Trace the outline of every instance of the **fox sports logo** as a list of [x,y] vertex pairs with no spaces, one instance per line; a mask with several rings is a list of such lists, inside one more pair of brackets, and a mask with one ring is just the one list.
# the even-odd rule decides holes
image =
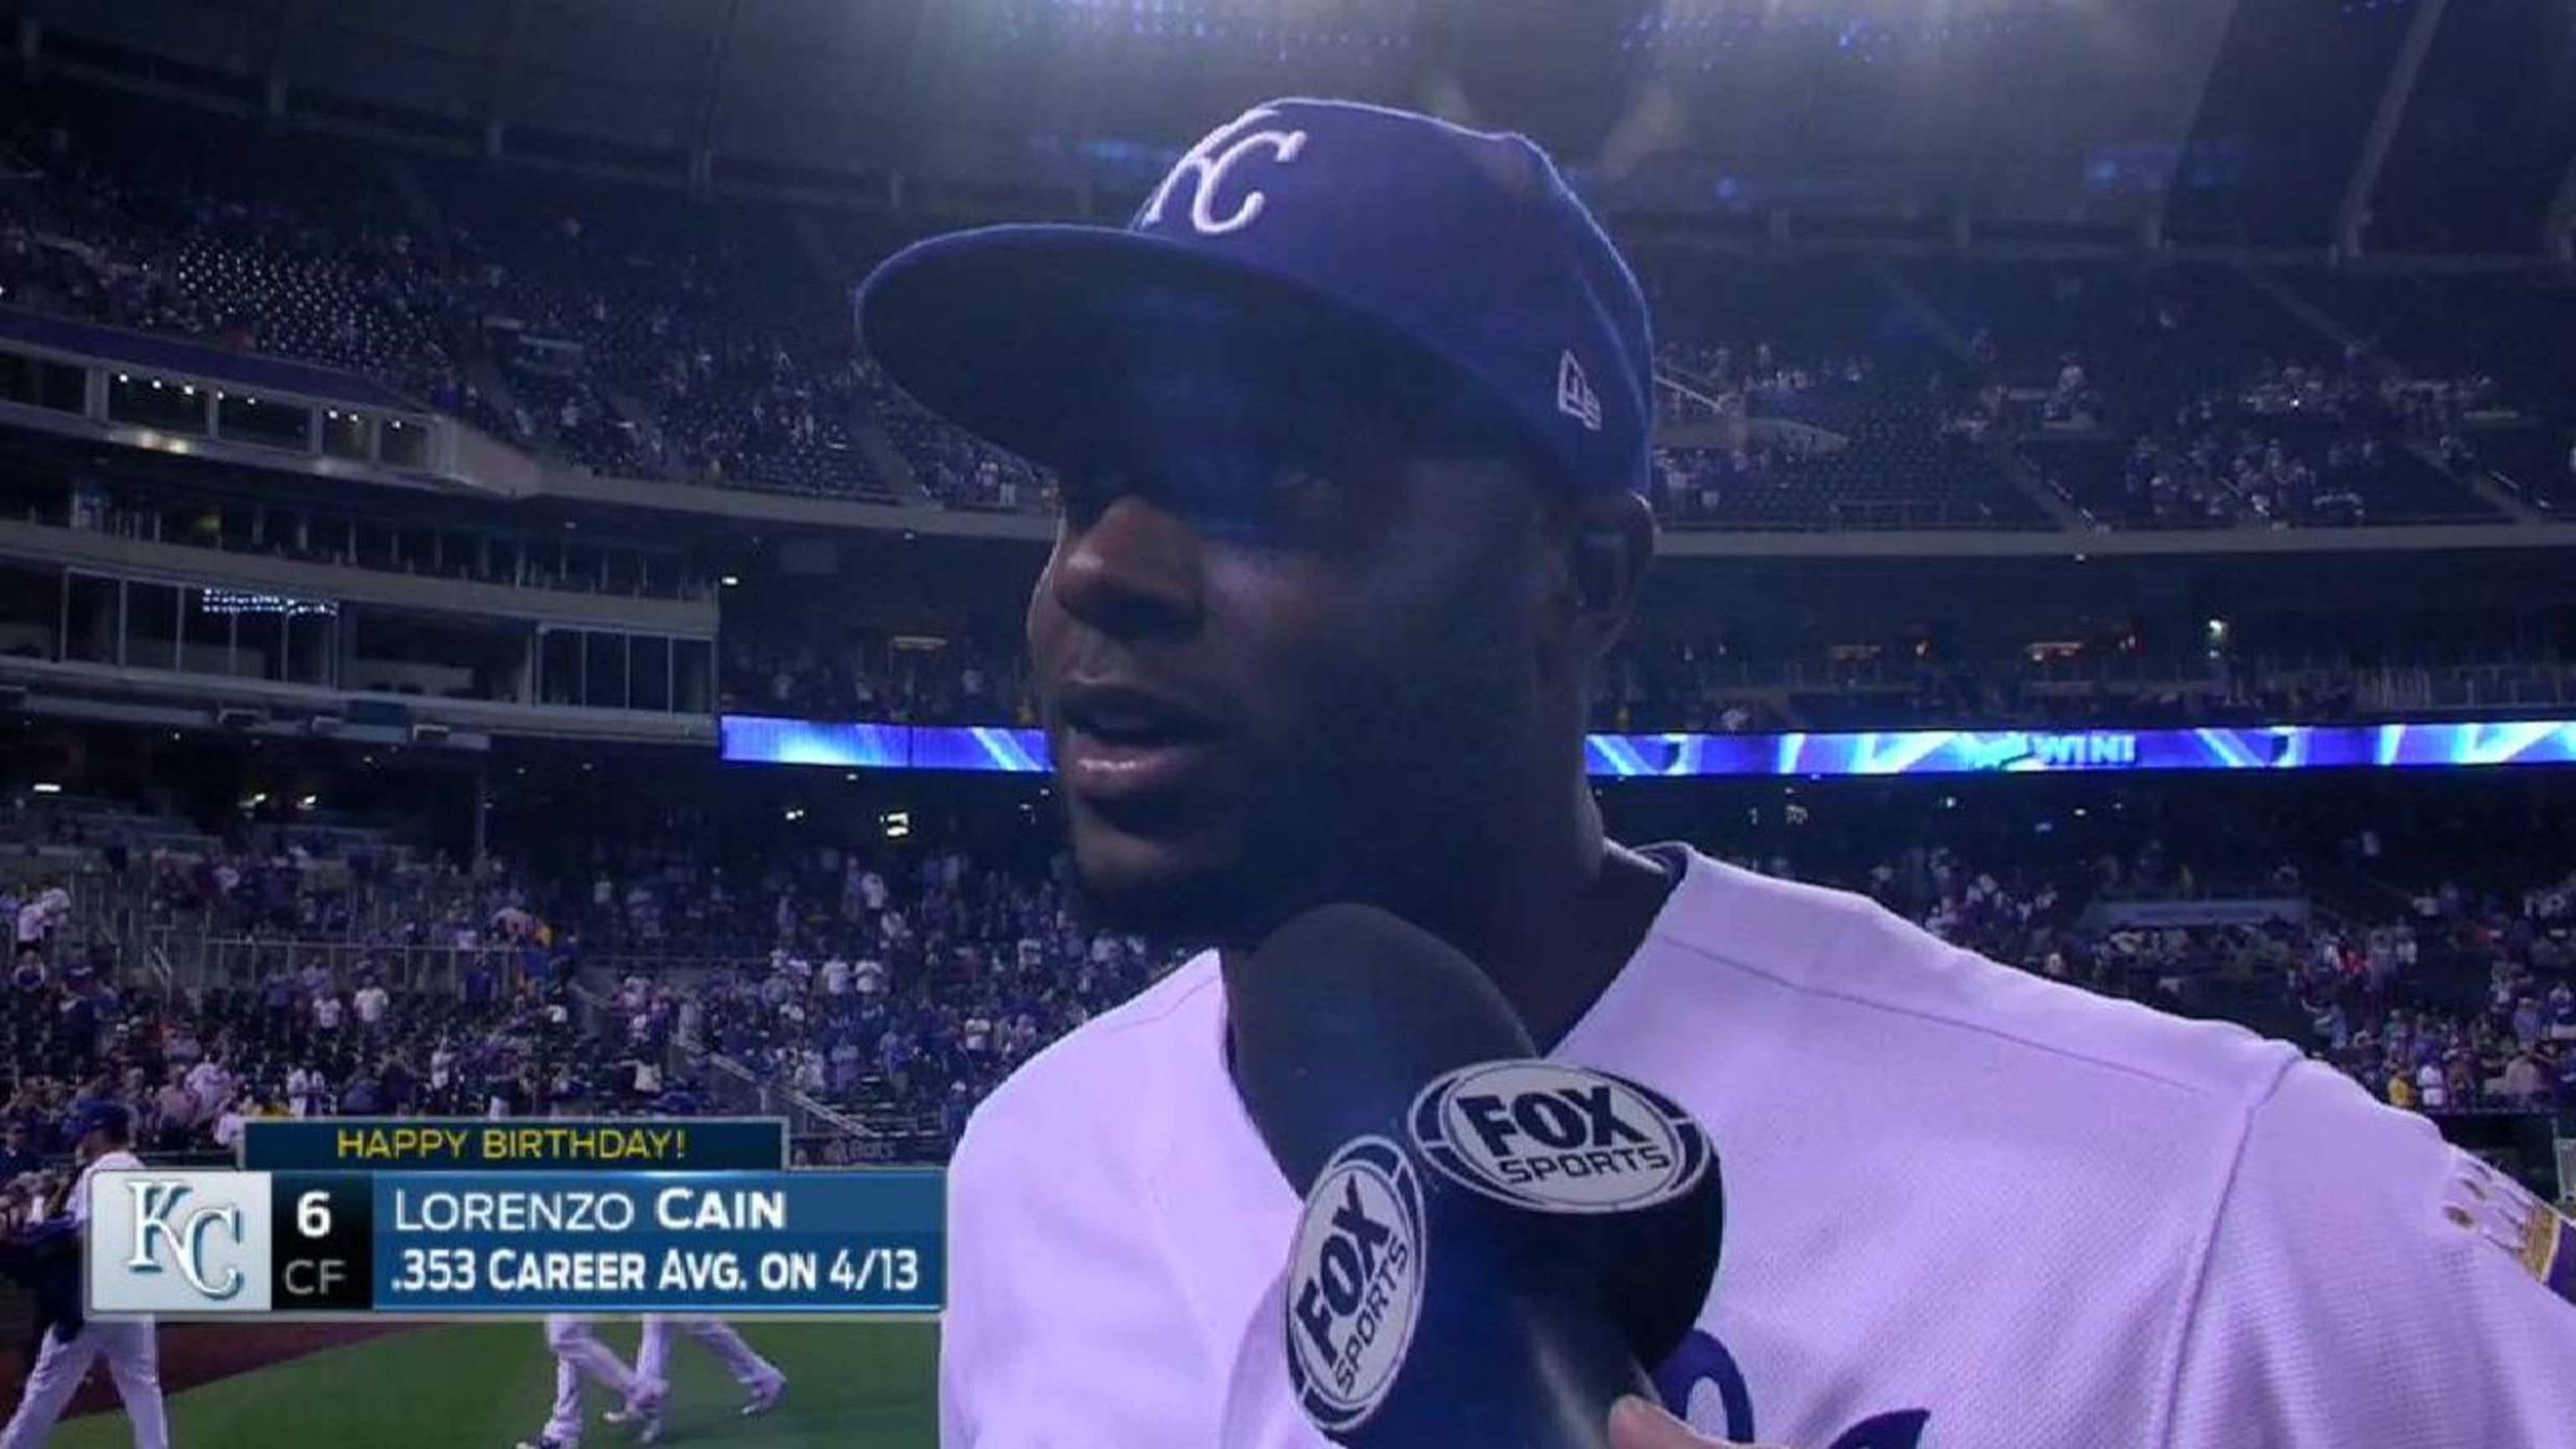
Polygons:
[[1672,1200],[1689,1192],[1708,1169],[1711,1154],[1705,1133],[1678,1104],[1643,1086],[1603,1073],[1542,1061],[1506,1061],[1461,1068],[1436,1079],[1417,1096],[1411,1116],[1411,1131],[1426,1160],[1443,1175],[1479,1194],[1513,1205],[1554,1213],[1601,1214],[1634,1211]]
[[1403,1363],[1421,1311],[1427,1246],[1422,1190],[1415,1169],[1395,1143],[1379,1137],[1361,1137],[1344,1146],[1324,1169],[1306,1199],[1289,1266],[1286,1331],[1290,1372],[1301,1406],[1319,1428],[1335,1434],[1361,1425],[1383,1404]]

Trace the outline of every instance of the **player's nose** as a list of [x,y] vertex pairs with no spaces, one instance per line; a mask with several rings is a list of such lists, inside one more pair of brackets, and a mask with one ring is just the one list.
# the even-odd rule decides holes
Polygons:
[[1137,492],[1120,494],[1077,528],[1068,520],[1047,584],[1054,600],[1070,617],[1103,633],[1122,638],[1184,635],[1197,628],[1202,612],[1199,541],[1187,521]]

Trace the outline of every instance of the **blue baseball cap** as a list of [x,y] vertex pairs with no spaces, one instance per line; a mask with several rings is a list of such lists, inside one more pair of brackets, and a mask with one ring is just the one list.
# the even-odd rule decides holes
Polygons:
[[121,1139],[130,1135],[131,1118],[128,1109],[118,1102],[100,1100],[86,1103],[72,1116],[67,1133],[75,1144],[94,1131],[106,1131],[113,1137]]
[[883,263],[857,291],[860,339],[889,378],[929,411],[1036,462],[1112,390],[1118,372],[1163,344],[1196,347],[1239,326],[1247,367],[1295,365],[1299,338],[1334,337],[1377,347],[1436,381],[1459,382],[1581,490],[1646,489],[1651,427],[1652,339],[1645,301],[1631,269],[1546,155],[1520,135],[1476,132],[1424,115],[1356,103],[1295,98],[1266,102],[1210,133],[1179,161],[1124,228],[1036,223],[975,229],[914,244]]

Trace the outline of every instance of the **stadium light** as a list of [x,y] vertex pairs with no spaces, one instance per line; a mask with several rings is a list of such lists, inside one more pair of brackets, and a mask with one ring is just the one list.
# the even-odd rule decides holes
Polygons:
[[721,587],[728,588],[738,587],[740,581],[737,575],[728,574],[720,577],[719,583]]
[[49,782],[36,782],[30,786],[31,793],[39,795],[58,795],[62,793],[62,787],[59,783]]

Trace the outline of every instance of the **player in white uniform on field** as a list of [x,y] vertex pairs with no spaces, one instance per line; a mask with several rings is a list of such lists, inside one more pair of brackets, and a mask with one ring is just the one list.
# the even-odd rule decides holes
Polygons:
[[1361,899],[1428,927],[1480,963],[1551,1056],[1629,1075],[1678,1099],[1708,1127],[1726,1183],[1725,1255],[1695,1332],[1657,1375],[1662,1407],[1626,1400],[1609,1429],[1618,1449],[1757,1440],[1798,1449],[2471,1449],[2576,1443],[2576,1232],[2544,1205],[2292,1048],[2061,987],[1951,948],[1863,899],[1744,874],[1681,847],[1638,852],[1609,842],[1584,767],[1592,670],[1621,634],[1654,545],[1648,485],[1653,352],[1641,289],[1535,147],[1374,108],[1284,100],[1223,126],[1187,154],[1127,229],[1016,228],[924,243],[886,264],[860,296],[862,337],[891,377],[932,410],[1056,469],[1063,515],[1027,616],[1033,665],[1087,909],[1104,926],[1218,947],[1035,1057],[977,1111],[951,1166],[950,1291],[940,1356],[942,1439],[949,1449],[1261,1449],[1322,1444],[1288,1392],[1278,1288],[1298,1203],[1247,1117],[1229,1074],[1228,984],[1270,929],[1310,906]]
[[519,1449],[572,1449],[581,1442],[585,1421],[584,1403],[585,1381],[599,1385],[621,1405],[635,1410],[645,1438],[658,1433],[658,1415],[667,1390],[662,1382],[631,1367],[596,1336],[595,1321],[590,1315],[548,1314],[544,1322],[545,1341],[556,1362],[556,1391],[549,1417],[537,1440],[520,1442]]
[[[642,1319],[634,1372],[641,1382],[660,1385],[669,1384],[667,1368],[670,1340],[675,1332],[692,1338],[719,1359],[748,1396],[739,1413],[744,1417],[758,1417],[775,1407],[787,1384],[786,1376],[749,1345],[738,1332],[722,1319],[703,1315],[646,1314]],[[630,1404],[604,1411],[602,1420],[614,1425],[635,1425],[639,1442],[651,1442],[659,1436],[659,1410]]]
[[[17,1409],[0,1436],[0,1449],[32,1449],[43,1443],[95,1362],[103,1361],[131,1422],[135,1449],[168,1449],[168,1423],[157,1371],[157,1325],[147,1320],[83,1323],[68,1341],[60,1324],[48,1329]],[[84,1235],[90,1220],[95,1174],[102,1169],[140,1168],[144,1165],[131,1149],[131,1117],[118,1103],[92,1102],[77,1115],[70,1126],[83,1169],[67,1195],[69,1218]]]

